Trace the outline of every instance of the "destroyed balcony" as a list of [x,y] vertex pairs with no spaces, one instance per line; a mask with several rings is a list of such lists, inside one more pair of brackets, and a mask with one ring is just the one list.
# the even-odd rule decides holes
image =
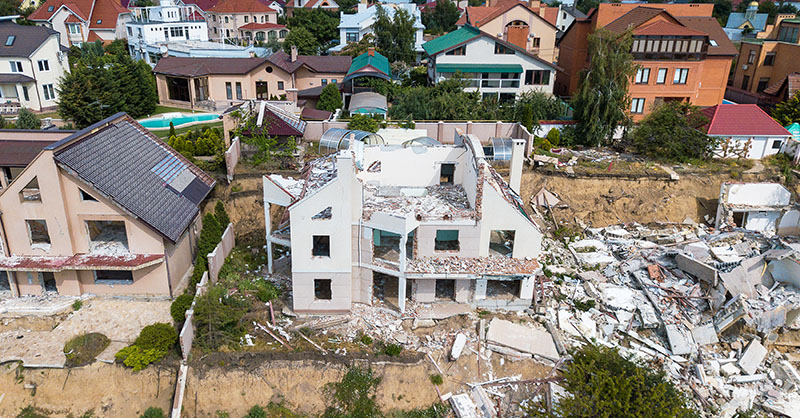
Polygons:
[[290,226],[288,225],[270,233],[270,242],[287,247],[291,246],[291,235]]

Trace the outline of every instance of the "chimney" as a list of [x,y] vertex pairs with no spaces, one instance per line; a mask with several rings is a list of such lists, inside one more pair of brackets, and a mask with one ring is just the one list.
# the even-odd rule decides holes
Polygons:
[[297,47],[295,46],[291,46],[290,62],[295,62],[297,59]]
[[510,166],[509,187],[518,194],[520,193],[523,164],[525,157],[525,140],[521,139],[513,139],[512,153],[511,158]]
[[529,3],[530,8],[536,12],[538,13],[540,8],[541,8],[541,1],[539,0],[530,0]]
[[368,1],[366,0],[360,0],[358,4],[357,11],[359,13],[361,13],[365,11],[368,7]]
[[367,52],[368,54],[368,56],[375,56],[375,48],[373,47],[369,47]]

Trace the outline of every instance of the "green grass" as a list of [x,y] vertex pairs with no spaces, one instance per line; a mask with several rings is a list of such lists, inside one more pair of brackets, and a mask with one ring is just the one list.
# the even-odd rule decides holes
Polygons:
[[[223,123],[220,121],[203,124],[199,124],[175,129],[176,135],[180,135],[189,131],[199,128],[204,131],[207,128],[218,128],[222,129]],[[169,129],[163,129],[161,130],[151,130],[154,134],[161,138],[167,138],[169,135]]]
[[150,116],[166,113],[177,112],[184,112],[191,113],[192,111],[188,109],[173,107],[158,105],[157,104],[155,110]]
[[66,358],[66,367],[76,367],[86,365],[94,361],[95,357],[108,347],[110,342],[109,338],[102,334],[98,333],[90,333],[75,337],[66,343],[64,347],[64,351]]

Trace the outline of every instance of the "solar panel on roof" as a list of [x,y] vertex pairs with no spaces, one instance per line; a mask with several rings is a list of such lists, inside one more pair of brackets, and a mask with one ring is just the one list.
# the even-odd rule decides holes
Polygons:
[[185,164],[172,154],[170,154],[165,157],[150,170],[160,177],[166,183],[170,183],[186,168]]

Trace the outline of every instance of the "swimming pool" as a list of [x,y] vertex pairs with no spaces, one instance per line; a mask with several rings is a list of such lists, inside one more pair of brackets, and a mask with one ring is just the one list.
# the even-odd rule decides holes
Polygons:
[[218,119],[219,115],[217,114],[194,114],[172,113],[166,113],[152,118],[143,120],[139,122],[143,127],[150,129],[168,129],[171,121],[176,128],[185,125],[200,122],[205,122]]

